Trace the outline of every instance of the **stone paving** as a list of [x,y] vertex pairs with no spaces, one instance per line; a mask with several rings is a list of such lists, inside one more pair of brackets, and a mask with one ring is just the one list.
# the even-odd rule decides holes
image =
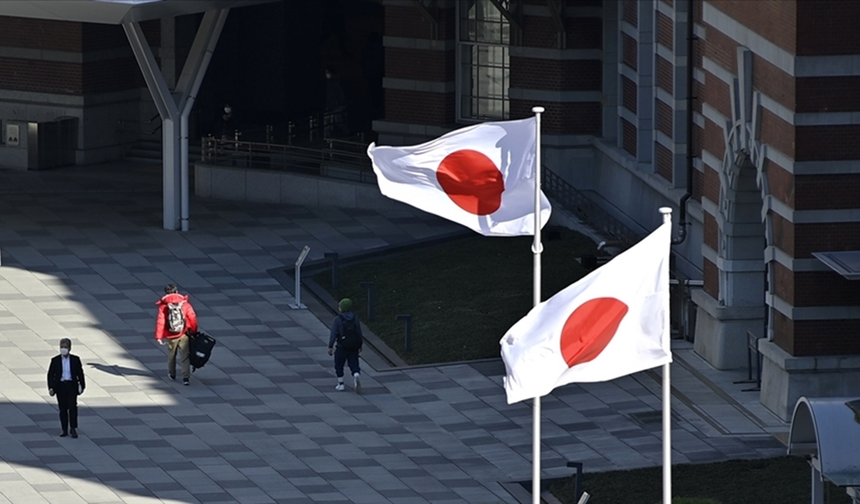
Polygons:
[[[500,361],[395,369],[363,362],[363,392],[336,392],[331,360],[326,351],[329,320],[320,320],[309,310],[290,310],[294,298],[269,271],[293,263],[302,247],[310,244],[312,260],[332,251],[342,254],[409,243],[460,231],[457,226],[417,212],[391,213],[237,203],[191,198],[191,231],[184,233],[161,230],[160,171],[151,167],[122,163],[39,172],[0,172],[0,476],[0,502],[17,503],[174,503],[516,503],[501,483],[531,479],[531,404],[506,405]],[[659,375],[652,370],[610,382],[562,387],[542,401],[542,466],[545,477],[567,476],[567,460],[582,461],[587,471],[633,468],[661,464]],[[758,405],[756,392],[743,392],[745,372],[716,372],[692,353],[689,343],[676,341],[673,374],[673,460],[677,463],[774,456],[786,451],[773,435],[789,428]],[[194,374],[190,387],[166,380],[165,349],[153,340],[155,302],[168,281],[190,294],[202,327],[219,340],[211,362]],[[80,399],[80,439],[60,438],[56,401],[47,395],[44,373],[61,337],[73,338],[72,352],[84,359],[88,388]]]

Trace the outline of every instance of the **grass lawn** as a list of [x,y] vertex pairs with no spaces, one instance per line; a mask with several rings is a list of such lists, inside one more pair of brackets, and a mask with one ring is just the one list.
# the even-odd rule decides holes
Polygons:
[[[673,502],[695,504],[808,504],[810,500],[810,467],[802,457],[786,457],[752,460],[737,460],[705,464],[673,465]],[[592,495],[588,504],[658,504],[662,502],[662,467],[653,467],[639,470],[586,473],[583,477],[583,490]],[[573,477],[552,484],[549,489],[563,504],[575,504]],[[832,504],[850,504],[851,500],[843,490],[828,483],[825,489],[825,502]]]
[[[531,251],[532,237],[491,238],[476,235],[471,237],[398,255],[388,256],[339,269],[339,292],[331,292],[335,300],[346,296],[352,299],[355,311],[373,332],[410,364],[421,364],[499,357],[499,341],[506,331],[532,308],[533,299],[533,255]],[[549,240],[546,227],[543,234],[542,280],[544,300],[589,272],[576,261],[577,256],[596,253],[596,244],[585,236],[565,228],[552,228],[560,233],[560,239]],[[358,283],[373,280],[376,293],[374,321],[366,321],[367,293]],[[404,323],[395,319],[398,314],[412,314],[412,352],[403,351]],[[312,276],[315,282],[331,291],[331,274],[329,270]]]

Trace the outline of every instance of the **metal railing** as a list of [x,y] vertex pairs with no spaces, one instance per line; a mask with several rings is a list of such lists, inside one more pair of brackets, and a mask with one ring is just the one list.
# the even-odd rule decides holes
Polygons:
[[365,152],[367,147],[364,143],[335,139],[325,139],[320,145],[307,146],[262,142],[241,141],[241,133],[236,132],[232,140],[219,139],[212,136],[204,137],[201,142],[203,163],[215,165],[279,170],[323,176],[372,184],[377,183],[369,159]]
[[542,170],[542,189],[546,194],[559,202],[564,208],[589,225],[609,240],[616,242],[623,248],[627,248],[641,239],[640,235],[631,230],[617,219],[590,200],[582,193],[555,173],[543,165]]

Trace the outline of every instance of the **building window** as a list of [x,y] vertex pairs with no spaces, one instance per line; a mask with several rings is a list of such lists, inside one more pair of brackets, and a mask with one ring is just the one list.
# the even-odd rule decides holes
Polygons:
[[474,120],[492,120],[507,119],[509,115],[509,101],[508,94],[510,69],[509,64],[509,49],[511,33],[510,24],[495,4],[507,9],[510,0],[460,0],[459,5],[458,27],[459,84],[458,91],[459,119]]

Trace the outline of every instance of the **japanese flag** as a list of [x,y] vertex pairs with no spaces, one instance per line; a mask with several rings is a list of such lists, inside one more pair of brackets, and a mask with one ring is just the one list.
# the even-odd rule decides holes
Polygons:
[[506,366],[505,386],[509,405],[524,399],[544,396],[555,388],[569,383],[606,381],[671,362],[669,312],[669,261],[671,237],[671,225],[666,223],[647,237],[603,266],[534,308],[511,328],[501,340],[501,354]]
[[[368,148],[367,153],[371,160],[381,194],[461,224],[479,233],[489,236],[534,235],[536,119],[530,118],[522,120],[484,123],[456,130],[424,144],[405,147],[376,146],[373,142]],[[549,220],[551,209],[548,199],[541,193],[541,228]]]

